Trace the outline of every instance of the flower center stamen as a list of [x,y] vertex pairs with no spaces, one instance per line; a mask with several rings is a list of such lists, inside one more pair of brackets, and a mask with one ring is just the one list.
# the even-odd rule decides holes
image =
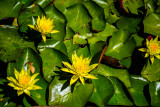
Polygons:
[[27,85],[30,81],[30,77],[26,75],[25,75],[21,77],[20,76],[19,83],[22,85]]
[[152,47],[152,50],[157,50],[158,48],[159,47],[155,44],[154,44],[150,47]]

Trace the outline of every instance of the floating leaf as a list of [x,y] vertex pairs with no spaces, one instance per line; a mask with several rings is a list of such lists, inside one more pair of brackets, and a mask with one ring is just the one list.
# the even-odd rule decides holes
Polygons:
[[148,84],[148,81],[142,77],[141,76],[133,75],[129,76],[131,77],[131,79],[132,87],[128,89],[133,99],[136,106],[148,106],[149,105],[144,95],[143,89],[144,91],[144,86]]
[[119,80],[114,77],[109,77],[109,79],[113,85],[114,87],[114,91],[115,89],[113,97],[109,100],[108,105],[121,105],[132,106],[133,104],[128,98],[122,85],[119,81],[117,81]]
[[122,60],[124,58],[131,56],[133,51],[134,51],[134,49],[136,45],[134,38],[132,38],[129,32],[125,30],[120,30],[114,33],[109,41],[109,45],[105,53],[106,56],[111,56],[118,59],[118,60]]
[[160,104],[159,99],[160,101],[160,83],[158,80],[157,82],[153,82],[149,83],[149,89],[151,100],[151,106],[159,106]]
[[155,81],[160,80],[160,69],[159,68],[160,64],[160,60],[156,58],[154,58],[154,63],[152,64],[148,61],[147,65],[145,66],[144,67],[141,73],[142,76],[148,80],[152,82],[153,81]]
[[0,8],[1,6],[0,13],[0,21],[2,18],[9,17],[18,17],[20,10],[22,6],[23,5],[19,2],[16,1],[18,0],[8,0],[10,1],[6,0],[1,0],[0,3]]
[[106,23],[106,26],[104,30],[100,32],[92,34],[95,35],[89,38],[88,39],[89,44],[94,44],[99,41],[106,41],[108,37],[112,35],[115,31],[117,31],[116,27],[110,24]]
[[67,55],[67,50],[65,45],[62,41],[52,40],[47,40],[47,42],[45,43],[43,42],[39,43],[38,48],[41,49],[48,48],[52,48],[56,49],[60,51],[66,55]]
[[[60,11],[63,13],[67,7],[70,7],[77,4],[82,2],[82,0],[73,0],[75,1],[67,0],[55,0],[54,3],[55,6],[58,10],[59,8],[59,12]],[[63,6],[62,7],[62,5],[63,5]]]
[[78,4],[71,7],[67,8],[66,9],[64,12],[64,16],[65,15],[68,22],[67,25],[72,28],[75,32],[79,32],[81,34],[89,33],[90,32],[90,28],[89,23],[91,20],[90,16],[89,16],[85,7],[81,4]]
[[98,106],[100,107],[100,106],[102,107],[103,106],[105,107],[107,103],[113,95],[114,93],[114,88],[112,84],[108,79],[108,78],[105,77],[100,75],[95,76],[99,79],[94,80],[96,79],[92,79],[93,85],[94,83],[94,88],[93,93],[89,100],[89,101],[94,103]]
[[86,39],[86,37],[76,34],[73,36],[73,44],[86,44],[88,42],[84,39]]
[[128,71],[125,69],[115,69],[108,66],[107,65],[99,64],[98,68],[96,69],[97,73],[98,74],[109,77],[112,76],[116,77],[123,82],[126,87],[131,87],[131,83]]
[[79,83],[76,84],[73,90],[74,91],[71,91],[71,87],[67,81],[65,80],[61,80],[57,77],[55,77],[53,81],[51,83],[49,87],[49,100],[48,102],[50,106],[65,106],[80,107],[85,106],[85,105],[87,102],[93,91],[93,84],[87,84],[83,85]]
[[160,38],[160,15],[155,13],[153,13],[149,14],[143,21],[144,27],[144,32],[147,33],[154,35],[158,35]]
[[139,18],[132,18],[123,16],[121,17],[120,18],[117,22],[116,24],[118,28],[125,29],[133,33],[139,30],[139,28],[138,24],[140,23],[141,19]]
[[143,0],[123,0],[123,5],[126,10],[130,9],[129,10],[130,12],[134,14],[138,14],[139,11],[140,13],[140,10],[137,10],[141,7],[144,6]]
[[62,52],[61,52],[57,50],[50,48],[43,48],[38,51],[40,51],[40,55],[42,59],[43,63],[43,74],[45,79],[49,82],[51,82],[51,81],[53,78],[53,76],[57,75],[54,71],[58,70],[57,69],[56,66],[61,67],[62,67],[62,61],[68,61],[67,55],[66,57]]
[[105,26],[105,20],[103,12],[103,9],[95,3],[91,1],[87,1],[83,3],[84,5],[88,10],[91,16],[93,17],[92,22],[92,26],[93,30],[100,30],[98,31],[103,30],[104,30]]
[[35,50],[34,44],[33,42],[29,42],[23,39],[18,33],[16,28],[0,28],[0,59],[4,61],[5,62],[12,61],[17,59],[21,56],[23,52],[25,47],[29,47]]

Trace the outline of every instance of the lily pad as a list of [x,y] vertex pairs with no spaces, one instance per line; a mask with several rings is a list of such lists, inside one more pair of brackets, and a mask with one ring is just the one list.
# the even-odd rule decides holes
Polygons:
[[136,42],[135,42],[134,38],[131,37],[130,33],[126,30],[120,30],[114,33],[109,41],[109,44],[107,49],[105,53],[106,56],[111,56],[118,59],[119,60],[121,60],[132,55],[132,53],[134,50],[136,46]]
[[113,97],[109,100],[108,105],[119,105],[132,106],[133,104],[130,100],[126,94],[122,84],[119,82],[117,78],[113,77],[109,77],[109,79],[113,85],[114,87],[114,91],[115,89]]
[[79,83],[76,84],[73,90],[74,91],[71,91],[71,87],[68,82],[68,85],[66,80],[61,80],[57,77],[55,77],[53,81],[51,83],[49,87],[49,100],[48,102],[50,106],[65,106],[80,107],[85,106],[85,105],[87,102],[93,91],[93,84],[87,84],[83,85]]
[[131,79],[132,87],[128,89],[133,99],[136,106],[148,106],[149,104],[147,101],[143,92],[144,88],[144,86],[148,84],[149,82],[147,80],[140,76],[134,75],[129,76],[131,77]]
[[98,74],[102,75],[106,77],[110,76],[108,77],[112,76],[116,77],[123,82],[126,87],[131,87],[131,83],[128,71],[125,69],[118,69],[112,68],[106,65],[100,64],[99,65],[97,69],[96,68],[97,74]]
[[[92,83],[94,84],[94,88],[93,93],[89,100],[89,101],[94,103],[98,106],[101,107],[105,107],[112,96],[113,96],[114,92],[114,88],[112,84],[109,79],[103,76],[99,75],[95,76],[99,79],[92,79]],[[100,85],[103,84],[105,85]]]
[[144,67],[141,73],[142,76],[151,82],[154,81],[160,80],[160,69],[159,68],[160,64],[160,60],[156,58],[154,58],[154,63],[152,64],[148,61],[147,65],[145,66]]

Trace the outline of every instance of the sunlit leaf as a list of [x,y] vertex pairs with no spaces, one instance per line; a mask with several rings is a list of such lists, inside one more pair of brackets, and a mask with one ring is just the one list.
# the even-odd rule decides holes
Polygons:
[[[104,106],[104,107],[108,104],[107,103],[113,95],[114,93],[114,88],[112,84],[108,79],[109,78],[105,78],[104,76],[97,75],[96,77],[99,79],[94,80],[96,79],[92,79],[93,85],[94,83],[94,88],[93,93],[89,100],[89,101],[94,103],[98,106],[102,106],[100,107]],[[105,85],[100,85],[103,84]]]
[[80,107],[85,106],[85,105],[87,102],[93,91],[93,84],[87,84],[83,85],[79,83],[77,83],[77,86],[76,84],[73,90],[72,89],[68,82],[65,80],[60,80],[57,76],[51,83],[49,87],[49,100],[48,102],[50,106],[65,106]]

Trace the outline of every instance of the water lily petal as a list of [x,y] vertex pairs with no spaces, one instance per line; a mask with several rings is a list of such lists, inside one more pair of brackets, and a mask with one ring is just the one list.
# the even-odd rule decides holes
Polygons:
[[42,87],[35,85],[31,86],[33,87],[29,87],[26,89],[31,90],[44,89]]
[[158,41],[158,36],[152,41],[155,43],[159,42]]
[[154,56],[152,55],[150,55],[150,58],[152,65],[154,61]]
[[147,48],[141,48],[137,50],[144,52],[147,52]]
[[155,55],[155,58],[156,56],[159,60],[160,59],[160,55]]
[[30,95],[30,91],[26,89],[26,90],[23,91],[26,93],[29,97]]
[[49,33],[58,33],[60,31],[56,30],[53,30]]
[[149,44],[150,42],[151,41],[153,41],[152,37],[151,39],[150,41],[148,39],[146,39],[146,46],[149,47]]
[[90,74],[86,74],[85,76],[84,74],[84,77],[92,79],[99,79],[94,76]]
[[31,28],[34,29],[36,28],[32,25],[27,25]]
[[85,82],[83,77],[81,75],[80,77],[80,81],[81,81],[84,86],[85,84]]
[[88,72],[89,72],[94,69],[94,68],[98,66],[98,64],[93,64],[89,66],[89,68]]
[[70,81],[70,85],[71,85],[77,81],[79,77],[78,75],[73,75]]
[[146,52],[145,57],[148,57],[149,55],[149,53],[147,53]]
[[7,78],[11,83],[12,81],[14,85],[15,84],[19,86],[19,83],[16,81],[18,80],[16,80],[12,77],[7,77]]
[[37,77],[39,73],[37,73],[35,74],[31,77],[31,82]]
[[77,73],[67,68],[62,68],[61,70],[65,72],[69,72],[70,73],[75,74]]
[[22,93],[23,95],[23,90],[18,90],[17,93],[19,97]]
[[14,87],[14,90],[24,90],[20,87]]
[[40,23],[40,17],[38,15],[37,24],[38,26]]
[[39,79],[35,79],[31,81],[30,86],[34,85]]
[[45,43],[46,43],[46,35],[43,33],[41,33],[42,38]]
[[72,70],[75,68],[71,67],[73,66],[68,63],[69,62],[64,62],[62,61],[63,64],[68,68]]
[[19,80],[19,75],[20,73],[15,69],[14,68],[14,73],[17,80]]
[[8,83],[9,86],[13,87],[17,87],[18,86],[13,83]]

